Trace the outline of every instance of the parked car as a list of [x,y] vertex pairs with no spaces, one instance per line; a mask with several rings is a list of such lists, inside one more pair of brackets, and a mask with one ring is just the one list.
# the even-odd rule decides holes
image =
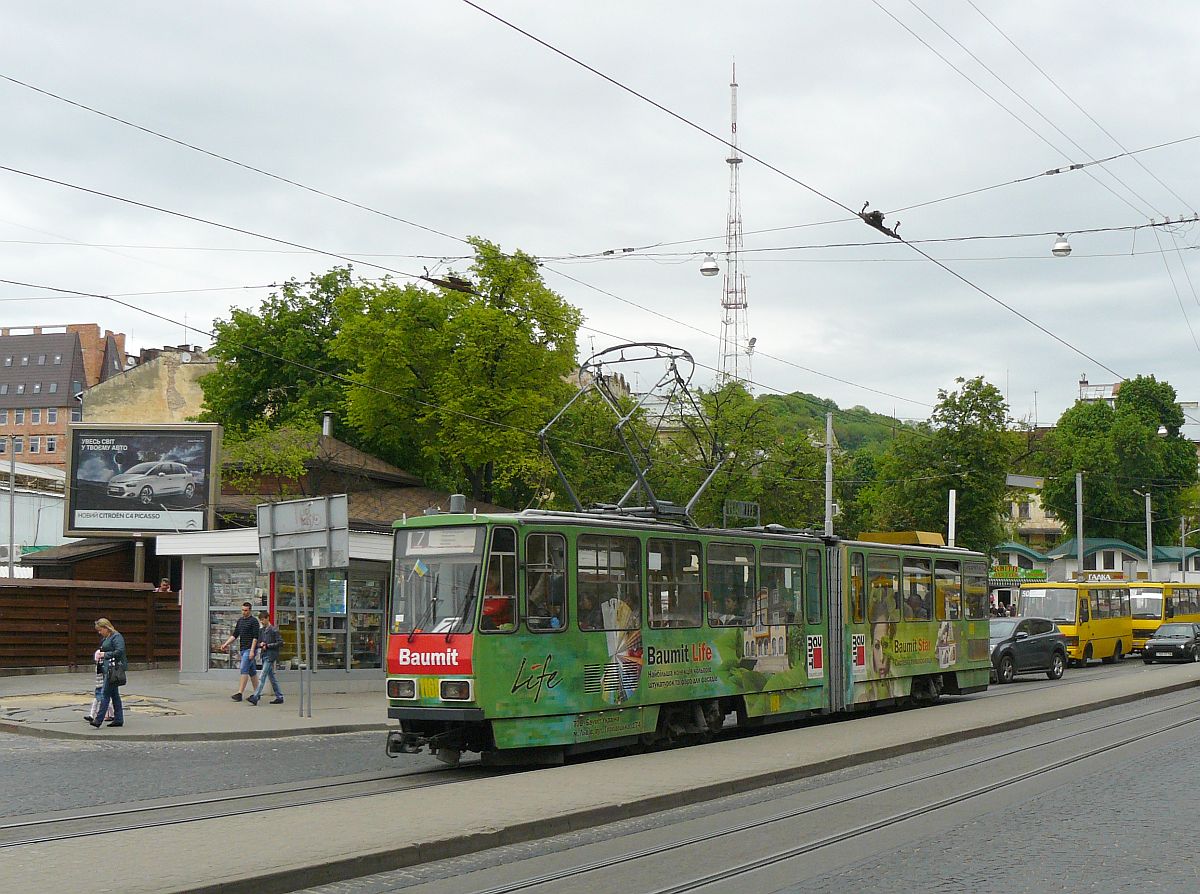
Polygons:
[[1066,638],[1051,619],[1038,617],[1016,617],[1012,618],[991,618],[990,623],[990,637],[993,679],[1003,684],[1010,683],[1017,674],[1045,672],[1048,679],[1055,680],[1062,678],[1067,661]]
[[181,495],[188,499],[192,498],[196,489],[195,478],[189,469],[181,463],[172,461],[142,462],[109,479],[107,486],[107,496],[124,499],[135,498],[142,504],[150,504],[164,496]]
[[1181,661],[1194,662],[1200,660],[1200,625],[1184,622],[1169,622],[1161,625],[1147,640],[1142,650],[1144,664],[1151,664],[1157,661]]

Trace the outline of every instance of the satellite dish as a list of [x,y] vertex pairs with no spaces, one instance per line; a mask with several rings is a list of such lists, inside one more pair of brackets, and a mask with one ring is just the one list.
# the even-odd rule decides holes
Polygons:
[[180,354],[180,359],[181,363],[190,363],[192,359],[192,355],[188,352],[184,352]]

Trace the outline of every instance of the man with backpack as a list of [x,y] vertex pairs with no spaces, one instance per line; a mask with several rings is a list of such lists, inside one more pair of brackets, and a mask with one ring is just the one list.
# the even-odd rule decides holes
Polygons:
[[257,704],[269,678],[275,697],[269,704],[281,704],[285,701],[276,677],[275,666],[284,640],[277,626],[271,623],[269,612],[263,610],[259,615],[261,629],[256,643],[257,653],[262,662],[262,669],[256,690],[247,700],[252,706]]

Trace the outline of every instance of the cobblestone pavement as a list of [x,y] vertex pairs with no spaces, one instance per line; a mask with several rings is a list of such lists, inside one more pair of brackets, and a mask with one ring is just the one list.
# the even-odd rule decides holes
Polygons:
[[[120,742],[55,740],[0,734],[0,776],[6,781],[0,787],[0,816],[15,816],[110,803],[193,795],[361,773],[397,773],[443,766],[430,757],[427,767],[418,767],[414,758],[401,764],[385,756],[382,732],[292,737],[285,739],[184,742]],[[105,779],[103,795],[97,791],[96,779]]]
[[[1065,785],[1042,792],[1022,814],[1002,807],[979,815],[949,839],[940,835],[921,842],[879,852],[841,870],[781,890],[797,894],[840,894],[861,888],[875,894],[994,892],[1014,894],[1066,891],[1183,891],[1180,873],[1200,882],[1194,863],[1193,831],[1200,823],[1200,800],[1179,796],[1194,789],[1191,781],[1200,777],[1200,725],[1187,741],[1167,748],[1151,745],[1090,785]],[[627,836],[744,807],[762,806],[767,799],[759,791],[597,828],[494,849],[462,857],[311,888],[296,894],[385,894],[440,880],[461,878],[464,891],[471,891],[469,873]],[[961,760],[961,744],[851,769],[773,788],[769,797],[780,798],[928,760]],[[1089,724],[1104,716],[1118,717],[1126,708],[1089,715]],[[1155,872],[1163,863],[1173,867],[1169,874]],[[760,890],[748,882],[743,890]]]

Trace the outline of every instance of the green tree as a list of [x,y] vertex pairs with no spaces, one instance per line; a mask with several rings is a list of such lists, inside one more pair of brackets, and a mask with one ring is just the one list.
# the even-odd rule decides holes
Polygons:
[[948,490],[957,490],[956,518],[957,544],[986,552],[1004,538],[1003,517],[1006,491],[1005,478],[1018,450],[1018,438],[1007,429],[1009,411],[1000,391],[981,377],[956,380],[960,387],[955,391],[938,390],[938,401],[928,422],[901,433],[876,463],[876,479],[862,492],[866,506],[865,523],[877,529],[946,531],[948,523]]
[[1197,483],[1196,449],[1179,432],[1185,420],[1172,386],[1153,377],[1138,377],[1121,384],[1114,404],[1078,402],[1064,412],[1054,430],[1045,438],[1038,455],[1041,471],[1046,477],[1043,493],[1044,506],[1075,536],[1076,510],[1075,475],[1082,471],[1086,537],[1115,537],[1139,546],[1145,546],[1144,497],[1134,491],[1151,492],[1154,521],[1174,530],[1192,502],[1192,489]]
[[291,425],[312,426],[324,410],[334,410],[336,419],[343,417],[344,387],[337,377],[350,371],[345,361],[331,354],[329,348],[340,327],[334,300],[352,283],[349,268],[335,268],[304,283],[292,280],[262,302],[257,312],[234,308],[228,320],[214,320],[215,339],[209,352],[217,358],[216,370],[200,379],[206,405],[199,421],[218,422],[237,437],[262,421],[272,428]]
[[543,284],[535,259],[523,253],[506,254],[489,242],[474,238],[475,260],[465,275],[447,275],[447,288],[360,283],[341,292],[334,305],[343,325],[330,344],[333,357],[353,371],[347,406],[350,425],[399,463],[433,484],[450,489],[464,488],[474,499],[520,505],[535,497],[548,479],[548,464],[534,435],[562,404],[572,390],[563,379],[574,370],[579,311]]

